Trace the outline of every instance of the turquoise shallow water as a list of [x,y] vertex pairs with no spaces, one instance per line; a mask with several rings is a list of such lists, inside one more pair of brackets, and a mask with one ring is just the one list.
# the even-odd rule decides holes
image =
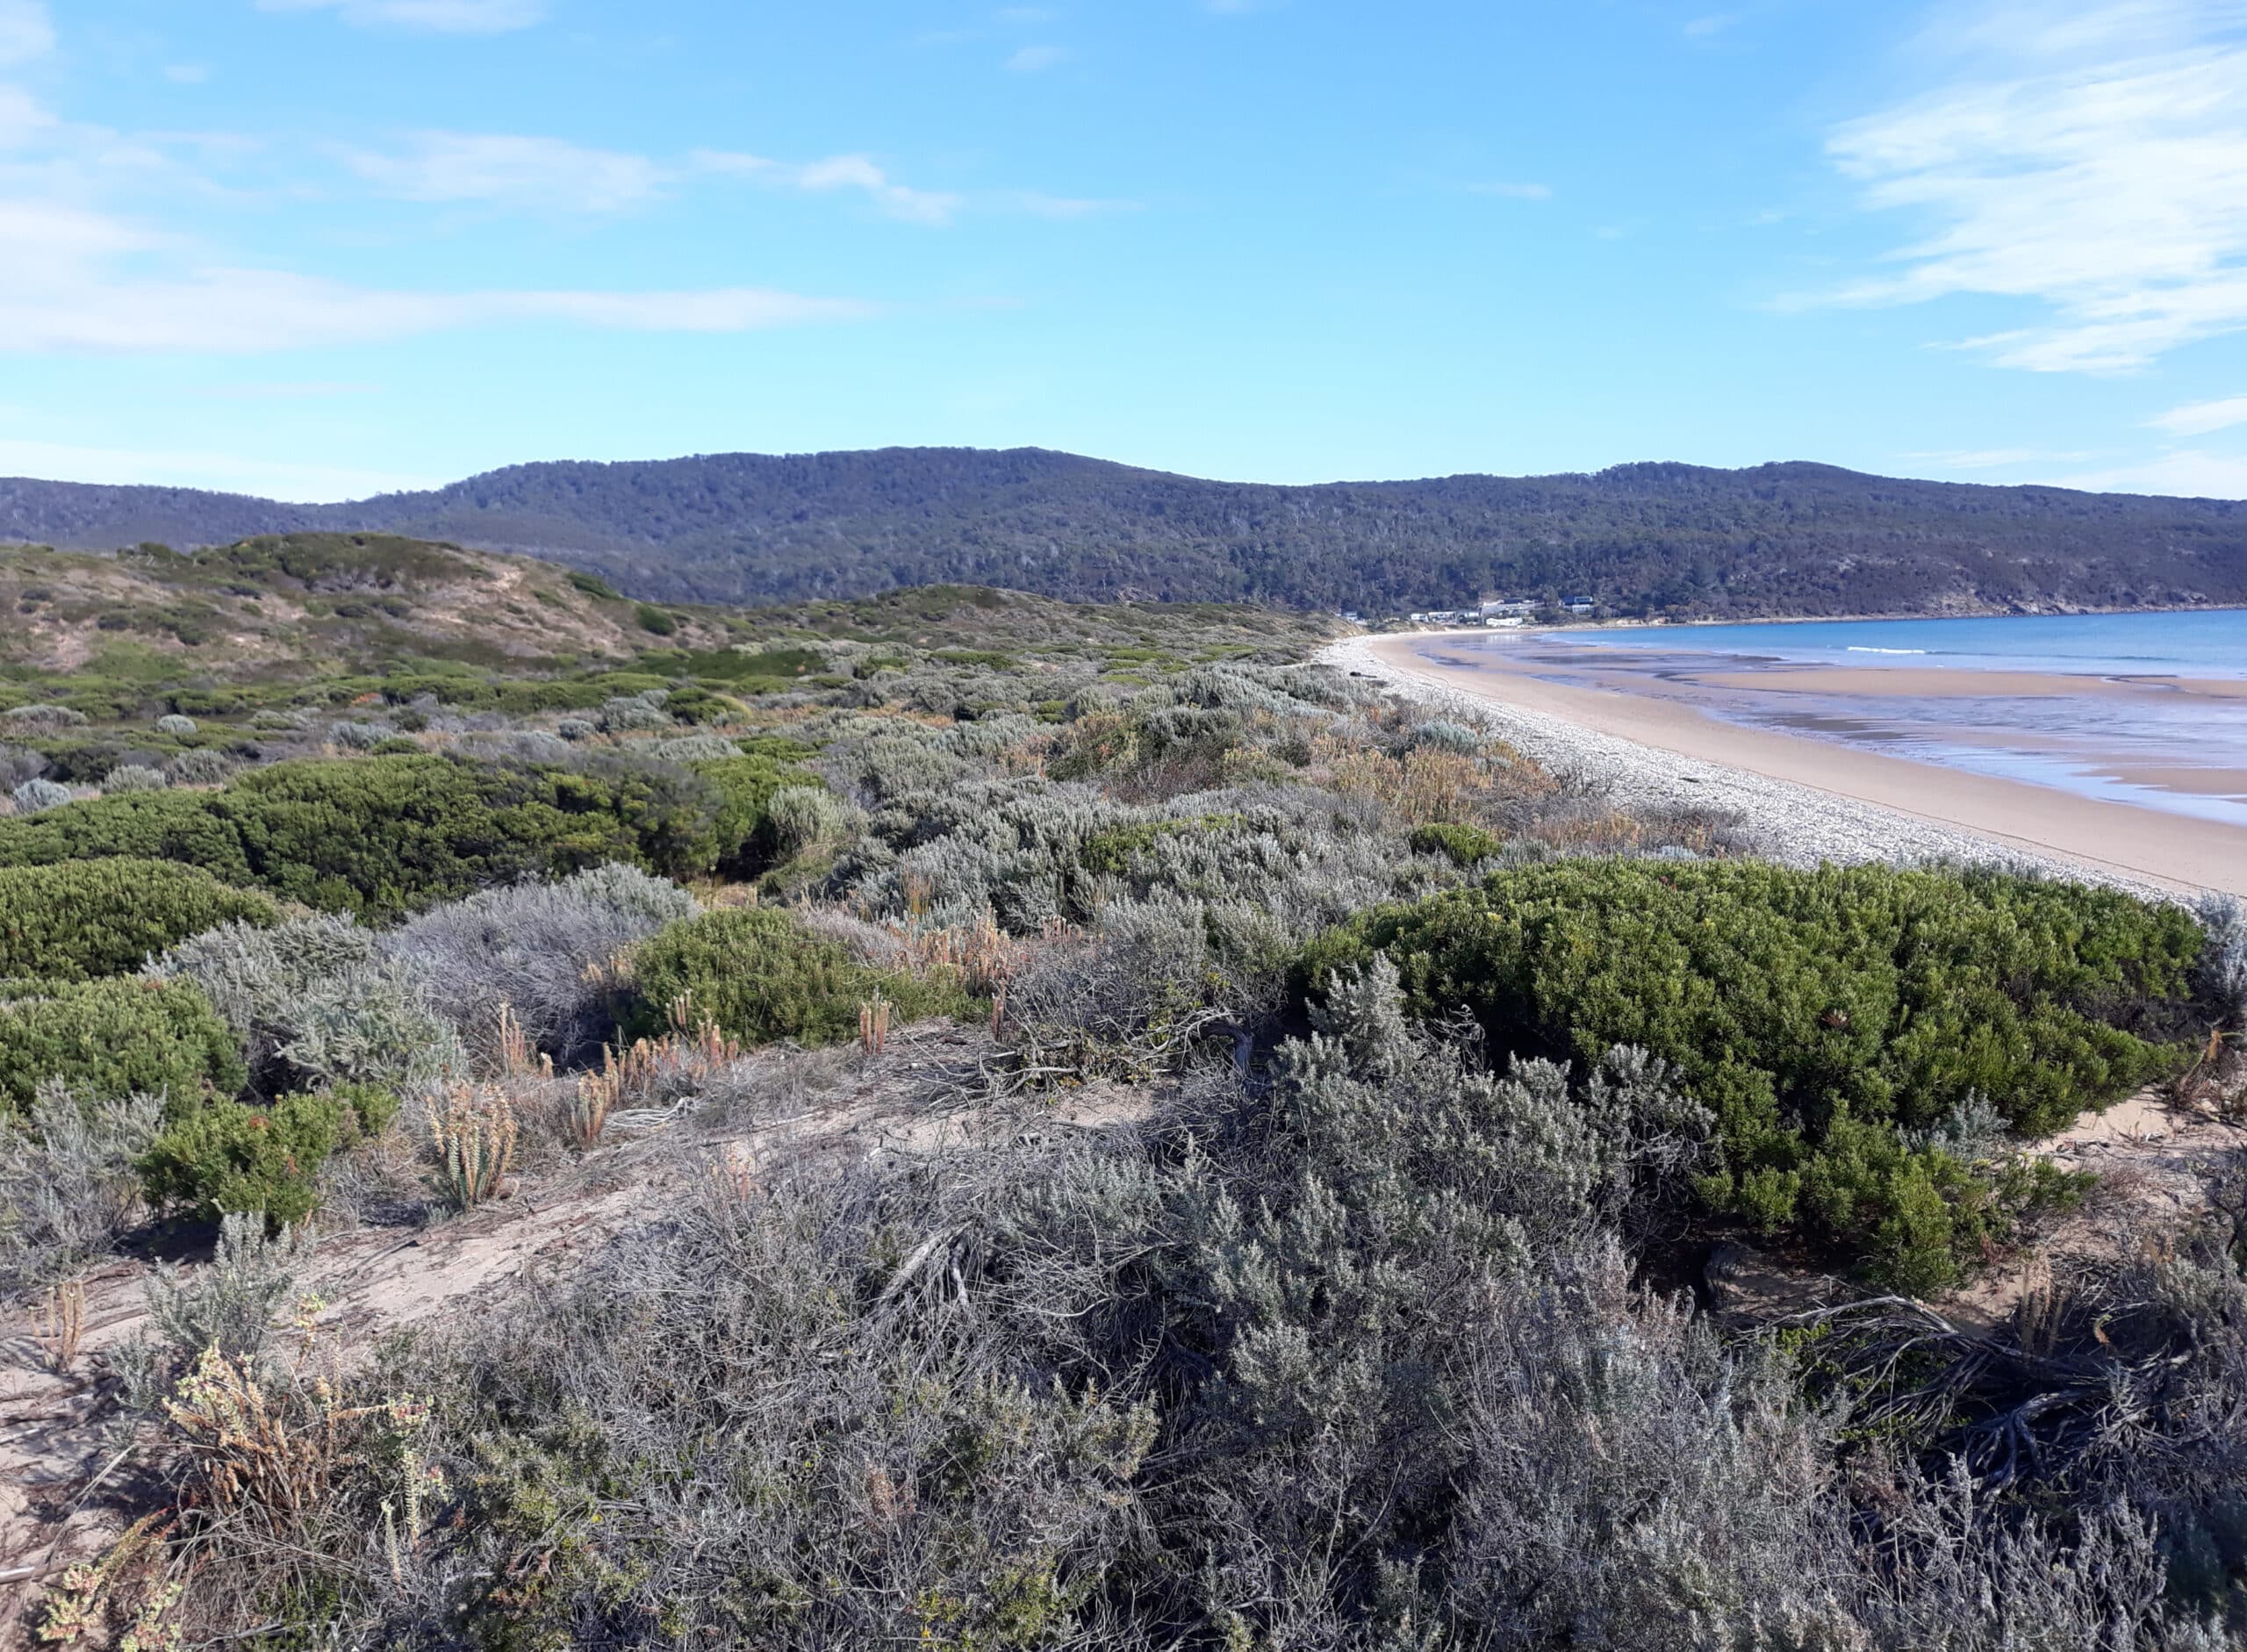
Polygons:
[[[1836,621],[1565,630],[1467,643],[1471,651],[1502,650],[1548,680],[1620,688],[1684,700],[1721,719],[2048,786],[2082,795],[2247,826],[2247,697],[2190,690],[2191,682],[2247,680],[2247,610],[2106,615]],[[2080,678],[2082,691],[2026,693],[1999,679],[1977,692],[1973,678],[1991,671]],[[1897,671],[1893,689],[1852,693],[1817,680],[1817,667]],[[1953,692],[1932,692],[1928,672],[1943,672]]]
[[1743,654],[1795,663],[1864,666],[1892,663],[1925,667],[2042,671],[2117,675],[2247,678],[2247,609],[2176,613],[1792,622],[1569,632],[1555,635],[1580,645]]

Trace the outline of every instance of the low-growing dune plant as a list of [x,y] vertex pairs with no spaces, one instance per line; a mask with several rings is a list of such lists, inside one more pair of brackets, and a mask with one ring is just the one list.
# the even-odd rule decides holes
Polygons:
[[233,1034],[197,988],[190,982],[114,978],[87,981],[0,980],[0,1116],[29,1109],[40,1086],[52,1081],[89,1096],[162,1094],[175,1115],[191,1110],[207,1096],[233,1095],[247,1076]]
[[58,1081],[41,1085],[28,1110],[18,1119],[0,1119],[0,1297],[52,1283],[104,1252],[141,1217],[144,1208],[136,1161],[163,1127],[164,1097],[150,1095],[83,1099]]
[[2200,904],[2199,916],[2208,936],[2200,963],[2200,979],[2205,990],[2235,1023],[2247,1024],[2247,904],[2232,896],[2209,896]]
[[[0,822],[0,866],[29,866],[126,855],[199,866],[231,885],[255,886],[315,908],[384,920],[523,876],[622,860],[667,873],[704,873],[738,849],[740,839],[724,837],[729,799],[720,786],[678,766],[596,754],[580,770],[420,755],[285,762],[247,772],[220,791],[168,791],[106,798]],[[754,832],[762,807],[739,830]]]
[[599,722],[601,730],[613,734],[674,727],[671,715],[664,709],[663,700],[668,697],[665,691],[657,690],[640,695],[619,696],[607,700],[599,708]]
[[403,962],[383,956],[381,938],[342,916],[290,919],[265,929],[238,920],[191,937],[147,966],[150,979],[183,979],[199,988],[240,1040],[255,1085],[266,1095],[324,1086],[362,1084],[411,1092],[468,1070],[469,1059],[452,1023],[433,1009],[430,992]]
[[621,1100],[622,1079],[613,1059],[602,1071],[578,1074],[564,1098],[562,1118],[564,1132],[571,1143],[583,1152],[598,1145],[605,1133],[610,1117]]
[[278,912],[269,896],[228,887],[198,868],[152,860],[120,858],[34,867],[0,867],[0,977],[79,980],[137,971],[149,958],[185,939],[228,922],[264,928],[277,921]]
[[330,739],[336,744],[350,750],[370,751],[395,736],[397,731],[394,726],[381,722],[348,720],[334,724],[328,731]]
[[1495,833],[1477,826],[1452,823],[1431,823],[1416,828],[1410,837],[1410,845],[1416,853],[1443,855],[1462,870],[1497,857],[1504,848],[1504,841]]
[[274,1229],[300,1221],[318,1207],[318,1173],[350,1130],[351,1112],[342,1102],[327,1095],[291,1095],[255,1109],[229,1098],[212,1101],[169,1126],[141,1157],[140,1167],[150,1203],[208,1221],[235,1212],[261,1212]]
[[894,1004],[901,1023],[945,1014],[977,1016],[980,1009],[958,981],[941,973],[926,980],[863,966],[839,944],[814,937],[784,910],[752,908],[714,912],[667,929],[640,948],[635,959],[640,1003],[632,1022],[633,1031],[660,1033],[674,999],[689,994],[696,1009],[723,1032],[753,1046],[790,1038],[811,1045],[846,1041],[858,1035],[858,1008],[879,990]]
[[11,794],[11,805],[18,815],[30,815],[59,808],[72,801],[74,795],[68,786],[51,779],[35,777],[23,781],[15,786]]
[[435,1163],[433,1182],[440,1196],[456,1211],[466,1213],[499,1196],[513,1164],[518,1138],[518,1128],[512,1104],[504,1088],[458,1083],[445,1087],[427,1105],[427,1124]]
[[277,1317],[316,1248],[316,1239],[305,1225],[273,1231],[260,1212],[231,1212],[221,1218],[213,1254],[206,1264],[190,1272],[173,1263],[159,1263],[146,1286],[150,1318],[160,1341],[151,1352],[156,1362],[177,1372],[191,1368],[206,1353],[255,1368],[265,1354]]
[[791,786],[776,790],[770,802],[770,817],[777,850],[782,857],[793,857],[838,839],[844,830],[846,816],[842,802],[822,786]]
[[2186,914],[2109,892],[1987,872],[1908,872],[1877,866],[1801,872],[1761,864],[1612,860],[1569,862],[1496,873],[1472,888],[1368,914],[1309,949],[1304,980],[1380,953],[1395,961],[1418,1013],[1473,1012],[1491,1038],[1526,1052],[1588,1059],[1614,1043],[1639,1044],[1663,1058],[1722,1121],[1723,1159],[1701,1184],[1711,1203],[1774,1229],[1798,1223],[1820,1239],[1881,1260],[1891,1276],[1924,1289],[1948,1282],[1950,1257],[1989,1236],[1999,1201],[1942,1146],[1904,1143],[1898,1129],[1926,1129],[1973,1094],[1996,1100],[2010,1128],[2033,1138],[2179,1067],[2194,1010],[2190,983],[2202,937]]
[[199,747],[183,751],[171,758],[164,766],[171,785],[197,786],[223,785],[240,771],[240,764],[224,751],[212,747]]
[[161,768],[147,765],[126,764],[111,769],[99,782],[104,797],[162,790],[169,785],[169,779]]
[[51,765],[45,754],[32,748],[0,743],[0,792],[11,793],[25,782],[46,774]]
[[647,748],[648,754],[664,761],[678,763],[729,759],[740,754],[733,740],[717,734],[693,734],[653,742]]
[[32,733],[53,732],[84,727],[90,721],[86,715],[73,708],[53,703],[39,702],[19,706],[0,712],[0,728],[14,733]]
[[556,1059],[565,1062],[612,1033],[623,1001],[596,966],[700,909],[692,895],[676,885],[629,866],[609,865],[549,882],[531,882],[491,889],[426,913],[380,939],[381,951],[408,971],[487,1067],[499,1062],[493,1043],[502,1002],[524,1038]]
[[56,1375],[66,1375],[76,1359],[84,1333],[86,1302],[83,1282],[71,1278],[51,1287],[32,1314],[31,1340],[44,1365]]

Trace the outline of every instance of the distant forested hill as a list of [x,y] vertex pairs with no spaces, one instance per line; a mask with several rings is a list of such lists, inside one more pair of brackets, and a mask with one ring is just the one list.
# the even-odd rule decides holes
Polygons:
[[516,465],[432,491],[333,506],[293,506],[195,491],[0,480],[0,537],[93,549],[154,539],[183,547],[304,529],[376,529],[535,554],[597,571],[640,596],[772,603],[947,582],[991,585],[1074,599],[1230,600],[1382,613],[1449,605],[1483,594],[1591,595],[1615,611],[1749,615],[2247,605],[2247,504],[1893,480],[1805,463],[1724,470],[1669,463],[1630,464],[1595,474],[1280,486],[1209,482],[1048,451],[915,449],[783,456],[721,455],[640,463]]

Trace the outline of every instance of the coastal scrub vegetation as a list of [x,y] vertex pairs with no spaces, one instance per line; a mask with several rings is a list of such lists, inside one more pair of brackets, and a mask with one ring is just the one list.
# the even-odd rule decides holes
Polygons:
[[1688,866],[1613,860],[1511,870],[1415,906],[1375,909],[1306,950],[1303,971],[1315,980],[1379,951],[1398,966],[1417,1014],[1465,1009],[1515,1050],[1583,1061],[1619,1042],[1661,1055],[1720,1120],[1722,1155],[1698,1183],[1706,1200],[1770,1232],[1792,1225],[1855,1253],[1873,1255],[1890,1281],[1924,1293],[1956,1282],[1951,1258],[1989,1239],[1998,1189],[1979,1184],[1956,1153],[1961,1110],[1983,1104],[2014,1135],[2040,1138],[2177,1068],[2197,1016],[2191,976],[2204,936],[2190,915],[2113,893],[1980,871],[1932,873],[1872,866],[1803,872],[1751,861]]
[[[281,543],[191,567],[291,600],[370,604],[515,580],[614,614],[616,655],[346,659],[328,679],[144,657],[101,686],[41,668],[11,678],[1,777],[61,791],[1,823],[0,1289],[58,1325],[94,1267],[147,1268],[147,1330],[75,1354],[68,1414],[131,1469],[27,1513],[66,1525],[90,1502],[113,1516],[99,1559],[34,1581],[38,1632],[252,1646],[940,1646],[958,1652],[1740,1647],[2211,1651],[2247,1639],[2238,1465],[2247,1459],[2247,1172],[2213,1166],[2203,1209],[2053,1270],[2006,1319],[1970,1329],[1942,1293],[2003,1274],[2085,1189],[2033,1150],[2077,1116],[2156,1084],[2237,1098],[2243,923],[2009,870],[1770,865],[1727,818],[1619,808],[1598,784],[1310,658],[1319,627],[1236,608],[1077,607],[957,587],[743,614],[668,606],[659,636],[610,587],[443,548]],[[305,1300],[439,1223],[512,1246],[517,1221],[585,1200],[604,1213],[559,1250],[378,1342]],[[1827,1294],[1755,1315],[1715,1311],[1718,1257],[1748,1247]],[[125,767],[174,774],[165,788],[97,794]],[[845,1146],[790,1133],[832,1114]]]
[[68,861],[52,867],[0,867],[0,977],[79,980],[133,972],[151,954],[226,922],[271,924],[278,916],[273,901],[260,894],[229,887],[199,868],[142,858]]

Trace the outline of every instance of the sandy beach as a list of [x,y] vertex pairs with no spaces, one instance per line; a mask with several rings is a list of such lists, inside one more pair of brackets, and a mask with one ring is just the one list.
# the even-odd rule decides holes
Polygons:
[[1473,668],[1444,660],[1442,644],[1456,633],[1352,639],[1327,650],[1332,663],[1476,715],[1547,766],[1583,771],[1640,801],[1715,808],[1736,814],[1763,851],[1794,863],[1933,858],[2020,860],[2150,894],[2177,894],[2214,890],[2247,896],[2247,829],[1889,756],[1813,738],[1734,725],[1676,701],[1616,689],[1548,683],[1511,664],[1503,651],[1476,654]]

